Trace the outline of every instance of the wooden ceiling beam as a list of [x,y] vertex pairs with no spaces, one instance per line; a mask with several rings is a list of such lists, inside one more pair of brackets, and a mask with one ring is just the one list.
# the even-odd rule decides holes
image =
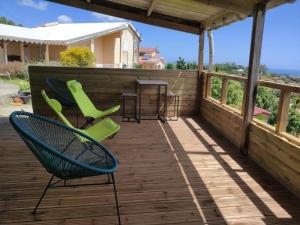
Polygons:
[[245,1],[229,0],[195,0],[195,1],[200,3],[218,8],[231,12],[243,14],[248,15],[252,15],[253,9],[253,4],[249,3],[249,1]]
[[150,17],[147,17],[147,10],[137,8],[105,0],[91,0],[88,2],[85,0],[49,0],[49,1],[57,3],[71,6],[92,11],[109,15],[117,17],[144,23],[181,31],[195,34],[199,34],[199,27],[201,26],[201,22],[194,21],[166,15],[152,12]]
[[157,0],[151,0],[151,2],[147,12],[147,14],[148,18],[151,14],[155,6],[155,4],[159,1]]
[[221,12],[213,16],[212,16],[204,21],[203,20],[203,25],[206,30],[216,29],[222,26],[230,23],[234,21],[241,20],[247,17],[246,15],[242,14],[236,14],[231,12],[225,11],[221,11]]

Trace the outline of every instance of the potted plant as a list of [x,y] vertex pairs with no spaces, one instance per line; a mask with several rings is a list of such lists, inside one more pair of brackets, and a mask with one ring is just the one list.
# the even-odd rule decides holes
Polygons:
[[20,90],[18,91],[18,95],[14,98],[14,102],[16,103],[20,103],[27,104],[31,98],[30,87],[29,82],[27,81],[22,81],[20,84]]

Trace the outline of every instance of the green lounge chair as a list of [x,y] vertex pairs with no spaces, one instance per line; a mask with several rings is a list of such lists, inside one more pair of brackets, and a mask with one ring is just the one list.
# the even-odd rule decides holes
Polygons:
[[[75,128],[73,126],[67,118],[63,115],[62,110],[62,106],[57,100],[49,98],[44,90],[42,90],[41,93],[44,99],[47,103],[53,110],[56,114],[65,124],[66,125],[77,130],[94,139],[100,142],[101,141],[105,140],[105,139],[114,135],[120,130],[120,126],[114,122],[109,118],[106,118],[100,121],[85,129],[81,129]],[[82,139],[83,142],[86,139]]]
[[121,105],[118,105],[107,110],[103,111],[97,109],[86,94],[83,89],[81,83],[75,80],[71,80],[67,82],[67,85],[77,104],[82,113],[87,120],[87,123],[91,123],[95,120],[101,118],[102,118],[115,112],[119,110],[120,106]]

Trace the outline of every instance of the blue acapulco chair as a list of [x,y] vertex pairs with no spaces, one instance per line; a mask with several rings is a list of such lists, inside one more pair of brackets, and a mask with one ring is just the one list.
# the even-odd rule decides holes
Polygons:
[[[35,214],[48,188],[55,188],[60,181],[64,181],[64,186],[68,186],[66,181],[72,179],[88,177],[100,175],[108,175],[110,184],[110,177],[112,178],[119,224],[121,224],[114,174],[118,167],[119,162],[111,152],[103,145],[75,129],[66,126],[54,120],[49,119],[46,117],[31,113],[22,111],[14,111],[9,118],[10,122],[14,128],[35,156],[46,170],[52,175],[37,204],[33,212]],[[56,176],[59,180],[55,182],[52,181]],[[83,139],[88,140],[84,142],[80,141]]]
[[55,99],[57,99],[64,107],[68,107],[72,108],[76,110],[77,123],[77,127],[79,127],[78,120],[79,114],[78,116],[79,109],[76,102],[73,97],[67,86],[67,85],[66,81],[50,77],[47,77],[46,79],[46,83],[49,89],[53,92]]

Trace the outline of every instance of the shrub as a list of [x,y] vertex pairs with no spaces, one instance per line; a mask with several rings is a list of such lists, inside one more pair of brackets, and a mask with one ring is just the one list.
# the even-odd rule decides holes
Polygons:
[[28,74],[26,66],[20,62],[18,61],[12,61],[14,62],[9,62],[6,64],[1,64],[0,67],[0,73],[10,73],[11,77],[16,77],[22,79],[28,79]]
[[30,85],[28,81],[22,81],[21,83],[20,81],[19,87],[20,91],[30,91]]
[[72,47],[60,53],[60,63],[65,66],[81,67],[94,66],[95,62],[95,56],[91,51],[89,48]]
[[166,65],[166,69],[171,70],[175,69],[176,67],[176,65],[169,63]]
[[135,69],[142,69],[143,65],[144,64],[135,64]]

